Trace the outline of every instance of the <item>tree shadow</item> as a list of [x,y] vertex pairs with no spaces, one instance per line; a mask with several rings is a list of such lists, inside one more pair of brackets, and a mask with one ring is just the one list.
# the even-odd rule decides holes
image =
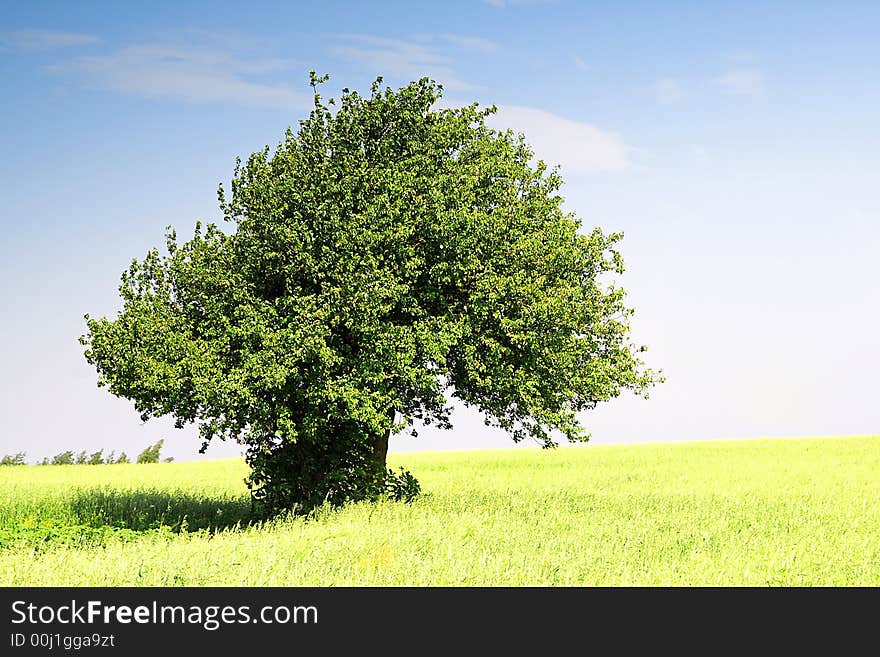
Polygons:
[[250,496],[197,496],[180,491],[171,492],[152,490],[119,490],[94,488],[77,490],[68,500],[69,509],[82,525],[94,527],[111,527],[136,531],[167,529],[176,532],[190,532],[206,530],[212,533],[224,530],[247,527],[259,521],[253,512]]

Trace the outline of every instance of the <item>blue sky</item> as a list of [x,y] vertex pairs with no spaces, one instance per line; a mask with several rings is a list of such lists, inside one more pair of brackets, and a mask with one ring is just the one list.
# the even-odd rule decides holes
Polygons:
[[[585,226],[623,231],[627,272],[621,280],[635,309],[634,338],[650,347],[646,360],[668,378],[648,399],[620,398],[584,418],[596,444],[770,436],[878,433],[880,230],[880,39],[880,3],[743,2],[468,2],[180,3],[8,3],[0,17],[0,122],[2,206],[0,210],[0,359],[0,453],[27,451],[30,461],[68,449],[123,449],[131,455],[164,436],[168,456],[193,459],[199,443],[192,430],[177,431],[160,419],[142,425],[131,404],[100,389],[76,339],[84,331],[83,314],[114,314],[119,273],[162,239],[166,224],[187,237],[195,220],[219,221],[216,186],[230,179],[235,158],[273,144],[309,110],[308,69],[331,74],[325,96],[346,86],[366,91],[377,74],[396,86],[427,74],[445,85],[447,102],[497,104],[496,125],[523,131],[539,156],[562,167],[566,205]],[[418,439],[395,437],[391,450],[510,446],[509,438],[485,428],[478,417],[460,408],[454,432],[423,431]],[[211,446],[208,458],[235,455],[237,445]]]

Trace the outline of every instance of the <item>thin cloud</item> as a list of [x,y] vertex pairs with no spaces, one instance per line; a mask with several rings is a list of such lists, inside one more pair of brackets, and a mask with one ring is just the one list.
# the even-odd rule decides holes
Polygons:
[[465,36],[452,34],[443,34],[436,37],[428,37],[429,41],[435,39],[445,41],[452,45],[468,50],[486,53],[491,53],[498,50],[498,44],[488,39],[480,37]]
[[654,82],[651,86],[651,91],[659,102],[663,104],[671,104],[681,99],[684,95],[683,86],[679,80],[672,78],[662,78]]
[[330,37],[336,42],[328,49],[334,55],[382,74],[404,78],[420,78],[426,75],[442,83],[446,89],[456,91],[473,90],[475,86],[460,79],[453,70],[454,59],[447,51],[450,44],[460,48],[487,52],[487,48],[494,48],[494,44],[487,40],[453,35],[423,36],[417,40],[394,39],[360,34],[335,34]]
[[711,160],[708,149],[703,144],[691,144],[687,147],[686,151],[692,163],[699,166],[703,167],[709,164]]
[[58,31],[42,30],[21,30],[0,35],[0,48],[21,51],[44,51],[63,48],[82,46],[98,42],[98,38],[87,34]]
[[618,135],[604,131],[589,124],[560,117],[544,110],[520,106],[500,106],[497,113],[489,117],[487,121],[495,129],[510,129],[523,134],[537,157],[552,166],[557,164],[561,165],[563,172],[573,174],[588,174],[623,171],[628,167],[630,149]]
[[497,8],[504,8],[517,5],[528,5],[549,4],[554,2],[557,0],[483,0],[485,3]]
[[739,49],[741,50],[733,50],[725,53],[724,57],[729,61],[735,63],[741,63],[752,62],[756,60],[758,56],[752,51]]
[[574,63],[577,68],[583,71],[588,71],[589,67],[585,61],[579,56],[575,55],[573,58]]
[[765,86],[763,76],[760,71],[752,69],[740,69],[730,71],[713,79],[712,84],[727,93],[738,95],[759,95],[764,92]]
[[284,84],[249,81],[246,76],[273,73],[289,68],[289,63],[280,59],[240,59],[225,51],[213,49],[171,46],[162,44],[147,44],[126,47],[112,54],[80,57],[67,64],[56,66],[57,70],[68,71],[83,76],[89,83],[123,93],[154,98],[172,98],[195,102],[218,102],[286,109],[301,109],[309,107],[311,97]]

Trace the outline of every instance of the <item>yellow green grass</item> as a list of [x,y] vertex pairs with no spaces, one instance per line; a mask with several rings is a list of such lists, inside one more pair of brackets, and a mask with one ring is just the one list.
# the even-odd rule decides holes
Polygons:
[[880,586],[880,437],[852,437],[701,442],[657,445],[593,446],[547,450],[501,450],[391,455],[391,466],[404,465],[420,479],[424,493],[415,503],[362,503],[335,510],[323,509],[313,518],[281,518],[267,523],[250,523],[244,463],[238,460],[147,465],[0,467],[0,585],[243,585],[515,585],[703,585]]

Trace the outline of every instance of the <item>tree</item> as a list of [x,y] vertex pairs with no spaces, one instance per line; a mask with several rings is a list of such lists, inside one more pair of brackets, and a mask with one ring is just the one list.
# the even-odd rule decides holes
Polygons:
[[0,465],[7,465],[12,466],[25,464],[26,452],[19,452],[13,455],[4,455],[0,461]]
[[74,460],[74,463],[79,465],[83,464],[87,464],[89,461],[89,457],[86,451],[84,450],[77,454]]
[[164,443],[164,439],[160,439],[156,443],[145,448],[138,456],[135,463],[160,463],[160,453],[162,446]]
[[126,453],[125,452],[121,452],[119,456],[116,460],[115,463],[119,464],[128,463],[129,463],[129,460]]
[[89,455],[87,463],[91,465],[98,465],[104,463],[103,454],[103,449]]
[[315,107],[295,132],[290,127],[274,152],[267,147],[236,163],[230,194],[220,185],[219,203],[230,232],[196,222],[193,238],[180,245],[171,226],[166,233],[167,255],[154,248],[122,274],[120,291],[125,306],[115,319],[86,317],[85,355],[111,393],[133,400],[143,420],[171,414],[178,427],[197,422],[204,452],[212,438],[234,439],[246,446],[251,494],[267,511],[374,497],[388,491],[416,491],[414,478],[385,469],[389,436],[419,421],[451,429],[449,397],[481,410],[487,424],[507,429],[515,442],[531,437],[546,447],[589,438],[577,415],[628,390],[643,394],[660,377],[645,367],[629,337],[630,310],[613,278],[625,269],[616,245],[623,235],[595,229],[581,234],[577,217],[561,210],[560,175],[534,159],[523,135],[489,129],[484,121],[495,107],[436,108],[443,89],[426,77],[395,91],[376,80],[368,97],[344,88],[340,101],[323,102],[316,88],[328,78],[311,75]]
[[66,451],[56,455],[52,458],[51,465],[67,465],[74,464],[74,458],[73,451]]

